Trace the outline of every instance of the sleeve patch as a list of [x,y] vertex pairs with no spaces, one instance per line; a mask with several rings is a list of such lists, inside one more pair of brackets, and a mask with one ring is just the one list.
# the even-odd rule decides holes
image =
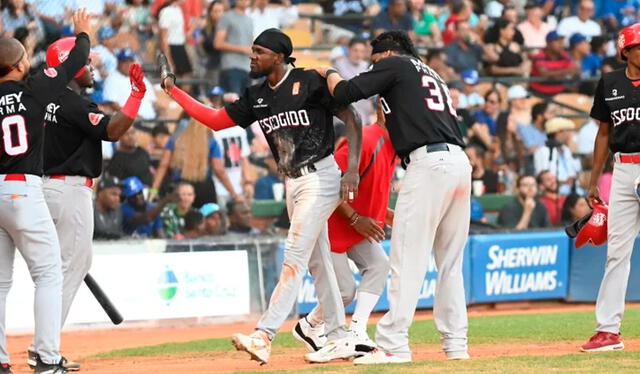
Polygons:
[[89,120],[92,125],[97,126],[104,117],[104,114],[100,113],[89,113],[88,116]]

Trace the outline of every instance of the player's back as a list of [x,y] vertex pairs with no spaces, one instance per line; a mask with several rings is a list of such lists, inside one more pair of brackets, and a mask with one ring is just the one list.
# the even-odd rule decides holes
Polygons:
[[381,92],[381,102],[387,121],[387,125],[392,142],[400,157],[404,157],[413,150],[426,144],[447,143],[463,146],[462,136],[458,125],[457,116],[446,82],[432,69],[417,58],[403,55],[384,58],[375,63],[370,78],[380,82],[372,82],[372,85],[381,85],[386,88]]
[[0,131],[2,135],[2,142],[0,146],[0,175],[12,173],[42,175],[42,145],[44,134],[44,127],[43,123],[45,110],[45,104],[37,100],[26,81],[7,81],[0,84]]

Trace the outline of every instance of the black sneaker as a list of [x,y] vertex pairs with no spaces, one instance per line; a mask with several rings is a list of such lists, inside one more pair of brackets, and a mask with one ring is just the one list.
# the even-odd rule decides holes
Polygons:
[[[62,366],[68,371],[79,371],[81,366],[80,363],[67,360],[63,355],[62,360]],[[37,353],[33,349],[32,347],[29,347],[28,352],[28,356],[27,363],[29,367],[33,370],[35,369],[38,357]]]
[[0,364],[0,374],[13,374],[13,372],[11,370],[11,365],[5,363],[1,363],[3,364]]
[[65,359],[61,359],[57,364],[47,364],[41,361],[40,357],[38,356],[36,361],[36,365],[34,370],[34,374],[68,374],[68,371],[64,368],[63,364]]

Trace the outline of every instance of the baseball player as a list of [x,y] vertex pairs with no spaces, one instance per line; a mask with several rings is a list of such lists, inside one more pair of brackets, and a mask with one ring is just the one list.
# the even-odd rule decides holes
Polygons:
[[378,323],[376,333],[376,343],[381,347],[355,360],[355,364],[379,364],[411,361],[408,334],[432,251],[435,257],[438,273],[434,307],[434,321],[440,333],[443,350],[449,359],[468,359],[467,332],[468,324],[462,274],[462,256],[469,229],[471,170],[469,161],[462,149],[463,143],[457,120],[457,116],[447,85],[437,73],[421,61],[406,33],[399,31],[388,31],[372,40],[372,69],[345,82],[335,70],[325,68],[317,69],[327,77],[329,88],[336,101],[344,105],[380,93],[391,141],[406,170],[396,205],[390,252],[391,281],[388,291],[390,309]]
[[[91,102],[80,94],[82,89],[93,85],[91,60],[76,73],[62,95],[49,103],[45,114],[44,173],[43,187],[45,198],[55,225],[60,243],[63,277],[62,302],[62,324],[66,320],[73,300],[91,264],[93,229],[93,178],[100,176],[102,169],[102,141],[116,141],[129,129],[137,115],[143,97],[146,91],[142,69],[138,64],[131,65],[129,72],[132,88],[129,98],[120,111],[111,117],[101,112],[95,103]],[[65,37],[51,44],[47,50],[47,67],[54,68],[61,65],[67,58],[71,49],[75,43],[75,37]],[[28,364],[34,368],[36,361],[36,352],[32,349],[28,349]],[[79,364],[68,360],[64,365],[69,370],[79,370]]]
[[35,373],[66,373],[59,350],[60,342],[62,275],[60,249],[57,234],[42,192],[44,126],[45,108],[62,93],[75,74],[85,65],[89,54],[91,25],[90,15],[83,9],[73,15],[75,29],[78,33],[75,46],[69,53],[67,60],[57,68],[46,68],[23,81],[30,68],[29,58],[23,46],[14,38],[0,38],[0,130],[2,141],[0,151],[0,373],[11,373],[8,354],[6,349],[5,322],[6,298],[11,285],[15,247],[19,250],[26,262],[35,285],[35,332],[33,346],[36,353]]
[[[325,311],[327,337],[331,346],[333,358],[352,357],[355,353],[355,336],[345,329],[344,309],[329,252],[326,221],[339,203],[340,197],[356,197],[359,178],[358,169],[361,145],[361,124],[356,112],[351,107],[336,109],[324,79],[315,72],[287,66],[296,60],[291,57],[292,45],[289,37],[277,29],[267,29],[255,39],[250,57],[251,74],[254,78],[267,77],[264,82],[248,88],[240,99],[219,110],[202,105],[173,85],[173,78],[163,74],[165,89],[191,116],[216,131],[236,125],[246,128],[257,120],[266,138],[280,170],[286,177],[287,201],[288,212],[291,216],[291,225],[285,245],[284,261],[279,281],[271,297],[269,306],[257,325],[256,331],[250,335],[234,334],[232,340],[237,349],[249,352],[251,358],[265,364],[270,356],[271,342],[294,305],[307,265],[314,276],[319,298]],[[333,133],[332,112],[344,121],[347,127],[347,137],[350,147],[347,172],[340,179],[340,171],[333,156]]]
[[[396,156],[385,126],[381,105],[378,105],[377,123],[364,127],[362,153],[359,170],[360,178],[358,197],[351,203],[343,202],[328,220],[331,255],[341,294],[345,306],[350,304],[355,298],[357,289],[357,302],[352,318],[350,328],[359,338],[360,346],[355,348],[360,352],[367,352],[375,348],[376,344],[369,338],[366,331],[368,319],[384,288],[389,270],[388,258],[379,242],[384,239],[383,222],[392,223],[393,211],[387,208],[389,195],[395,164]],[[310,314],[299,320],[292,332],[293,336],[305,345],[310,352],[310,360],[322,360],[326,355],[321,350],[325,339],[322,306],[318,305]],[[348,146],[342,141],[334,155],[338,164],[342,170],[346,170]],[[355,263],[363,278],[357,288],[349,263],[349,258]]]
[[625,296],[630,269],[630,260],[634,244],[640,225],[640,206],[638,200],[638,186],[640,175],[640,22],[621,30],[618,40],[618,50],[622,59],[627,61],[627,67],[603,74],[598,83],[590,115],[599,122],[599,129],[595,140],[594,153],[594,161],[587,198],[591,206],[595,200],[600,200],[597,184],[610,149],[615,159],[608,214],[608,236],[607,259],[604,276],[598,294],[596,306],[596,315],[597,323],[596,332],[587,343],[581,346],[581,350],[586,352],[620,350],[625,347],[620,338],[620,327],[624,311]]

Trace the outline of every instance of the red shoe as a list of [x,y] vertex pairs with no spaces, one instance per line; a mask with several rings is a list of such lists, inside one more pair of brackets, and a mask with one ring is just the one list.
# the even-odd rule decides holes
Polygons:
[[620,338],[620,334],[615,334],[607,332],[598,332],[594,335],[593,335],[587,343],[581,346],[581,352],[598,352],[607,351],[620,350],[624,349],[624,345]]

